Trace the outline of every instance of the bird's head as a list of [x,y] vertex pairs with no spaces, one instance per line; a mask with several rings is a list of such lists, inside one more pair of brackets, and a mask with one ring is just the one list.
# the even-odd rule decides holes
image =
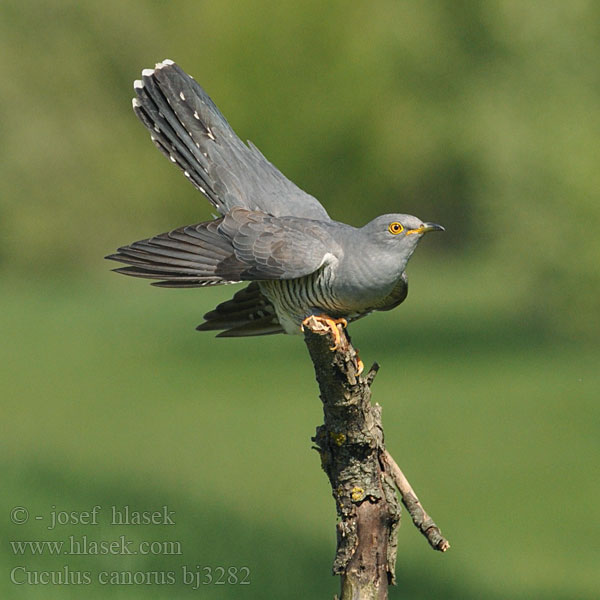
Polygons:
[[430,222],[424,222],[415,216],[403,214],[386,214],[376,218],[365,226],[366,232],[382,243],[398,245],[408,247],[415,245],[424,234],[431,231],[445,231],[444,227],[438,224]]
[[425,222],[414,216],[403,214],[386,214],[376,218],[364,226],[363,230],[367,237],[384,251],[393,250],[396,256],[400,255],[406,262],[410,258],[420,239],[427,233],[431,231],[444,231],[444,227],[435,223]]

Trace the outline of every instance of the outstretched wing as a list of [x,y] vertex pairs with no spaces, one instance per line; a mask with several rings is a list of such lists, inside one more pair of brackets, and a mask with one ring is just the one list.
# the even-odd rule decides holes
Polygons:
[[155,285],[166,287],[196,287],[253,280],[295,279],[314,272],[327,263],[337,260],[336,254],[339,250],[316,221],[291,217],[279,218],[259,212],[234,207],[224,218],[181,228],[118,249],[117,253],[106,258],[130,265],[116,270],[127,275],[159,280]]
[[235,337],[276,334],[285,332],[278,320],[274,307],[268,299],[263,295],[257,282],[251,282],[248,286],[238,291],[231,299],[221,303],[214,309],[204,315],[205,321],[195,329],[201,331],[221,331],[216,337]]
[[[233,261],[245,266],[241,279],[247,280],[294,279],[313,273],[326,263],[337,260],[336,254],[341,253],[338,245],[329,238],[326,231],[316,221],[291,217],[274,217],[261,212],[254,212],[239,208],[235,208],[226,215],[219,227],[219,231],[230,241],[234,250]],[[227,262],[221,266],[227,270]]]
[[293,216],[323,220],[329,220],[329,216],[317,199],[301,190],[264,157],[253,144],[244,144],[200,85],[171,60],[165,60],[152,69],[142,71],[142,79],[133,82],[137,97],[133,99],[133,107],[136,114],[148,129],[155,144],[170,160],[179,166],[196,188],[200,190],[223,215],[235,207],[257,210],[276,216]]

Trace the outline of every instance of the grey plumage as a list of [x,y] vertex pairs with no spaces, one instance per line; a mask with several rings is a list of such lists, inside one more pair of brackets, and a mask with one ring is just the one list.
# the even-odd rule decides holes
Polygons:
[[250,285],[206,315],[200,330],[222,330],[221,336],[261,335],[282,332],[299,334],[302,321],[309,315],[324,313],[331,317],[355,320],[374,310],[389,310],[403,301],[407,293],[406,264],[423,233],[443,228],[408,215],[395,214],[378,217],[360,229],[331,220],[321,204],[286,178],[250,142],[247,146],[238,137],[204,90],[172,61],[166,60],[142,72],[142,79],[135,82],[134,112],[148,129],[155,144],[210,201],[222,216],[216,220],[179,228],[121,248],[108,258],[128,265],[115,270],[128,275],[159,280],[152,284],[164,287],[196,287],[251,281]]
[[237,206],[260,211],[276,216],[297,216],[328,221],[327,212],[315,198],[304,192],[288,179],[262,155],[253,144],[245,145],[235,133],[211,99],[197,82],[170,60],[165,60],[154,68],[142,71],[142,79],[133,83],[136,94],[133,103],[135,113],[150,131],[153,141],[161,151],[181,168],[190,180],[222,214]]

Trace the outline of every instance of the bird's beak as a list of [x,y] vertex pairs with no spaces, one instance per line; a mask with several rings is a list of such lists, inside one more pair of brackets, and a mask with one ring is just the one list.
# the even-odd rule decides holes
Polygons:
[[435,223],[427,222],[415,229],[409,230],[405,233],[410,234],[423,234],[430,231],[445,231],[445,227]]
[[431,231],[445,231],[444,227],[438,224],[430,222],[427,222],[423,224],[422,231],[423,233]]

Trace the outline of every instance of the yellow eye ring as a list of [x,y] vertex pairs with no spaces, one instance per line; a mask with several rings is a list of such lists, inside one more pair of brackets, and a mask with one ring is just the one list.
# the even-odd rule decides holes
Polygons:
[[388,230],[391,234],[396,235],[400,233],[404,230],[404,228],[402,224],[398,222],[393,222],[388,226]]

